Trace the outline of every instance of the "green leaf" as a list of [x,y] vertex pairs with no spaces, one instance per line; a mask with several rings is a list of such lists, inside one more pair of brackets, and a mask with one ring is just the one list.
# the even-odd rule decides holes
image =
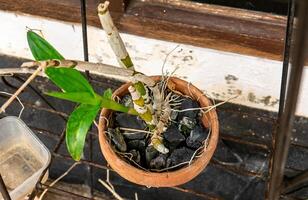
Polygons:
[[78,70],[72,68],[58,67],[60,68],[48,67],[45,71],[46,74],[49,78],[55,84],[66,92],[87,92],[95,96],[95,93],[92,87],[87,80]]
[[138,115],[138,113],[132,108],[127,107],[113,100],[108,99],[101,97],[101,107],[102,107],[113,110],[114,111],[122,112],[127,113],[134,115]]
[[106,91],[105,89],[103,96],[101,98],[101,107],[102,107],[116,111],[128,113],[134,115],[138,115],[138,113],[132,108],[127,107],[117,102],[112,99],[112,91],[109,87]]
[[32,31],[28,31],[27,34],[27,38],[29,47],[35,60],[39,61],[53,59],[64,60],[64,57],[50,44],[43,38],[34,32]]
[[87,133],[91,125],[94,120],[100,109],[99,105],[93,106],[95,105],[82,104],[76,108],[71,114],[68,120],[66,130],[66,142],[68,150],[70,154],[74,160],[79,161],[81,158],[83,151]]
[[108,89],[104,91],[103,97],[107,99],[112,99],[112,91],[109,87]]
[[95,105],[100,105],[101,100],[99,96],[97,96],[93,97],[93,95],[89,93],[85,92],[69,92],[65,93],[61,92],[49,92],[44,94],[61,99],[67,100],[78,103],[81,103]]

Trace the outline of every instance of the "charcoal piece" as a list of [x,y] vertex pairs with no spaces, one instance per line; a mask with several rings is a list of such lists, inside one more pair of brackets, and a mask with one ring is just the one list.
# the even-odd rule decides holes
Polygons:
[[190,161],[194,153],[194,151],[186,147],[183,147],[179,149],[175,149],[171,154],[167,160],[167,166],[165,167],[169,167],[177,165],[185,162]]
[[116,148],[122,152],[125,152],[127,150],[127,146],[123,136],[119,129],[113,129],[109,128],[108,131],[108,132],[110,135],[112,143],[114,144]]
[[190,134],[191,130],[195,127],[197,123],[195,119],[190,118],[186,117],[182,117],[184,118],[180,121],[179,128],[179,129],[183,134],[188,135]]
[[150,168],[153,169],[160,169],[165,168],[166,164],[167,156],[166,154],[160,154],[159,156],[155,158],[150,161]]
[[146,149],[145,153],[146,161],[147,165],[149,166],[151,160],[158,156],[159,152],[152,146],[148,146]]
[[181,143],[186,139],[184,135],[179,131],[177,126],[173,124],[171,124],[163,134],[164,139],[169,145],[170,146],[176,147],[177,146]]
[[115,118],[118,125],[121,127],[135,129],[144,130],[146,127],[146,125],[143,120],[139,119],[137,116],[126,114],[128,113],[117,113]]
[[136,149],[140,151],[144,152],[145,150],[146,145],[144,140],[131,140],[127,142],[127,145],[129,149]]
[[132,155],[131,159],[133,160],[138,164],[140,164],[141,160],[140,152],[137,150],[133,149],[128,152]]
[[[195,101],[189,98],[184,98],[184,99],[181,103],[180,109],[178,110],[184,110],[189,109],[198,108],[200,107],[198,103]],[[194,119],[196,118],[199,112],[199,110],[187,110],[189,111],[180,112],[178,117],[180,120],[184,118],[182,117],[186,117]]]
[[197,149],[202,146],[202,145],[204,141],[207,137],[209,133],[209,130],[206,129],[199,125],[197,125],[190,133],[189,137],[186,139],[186,143],[188,147],[195,149]]

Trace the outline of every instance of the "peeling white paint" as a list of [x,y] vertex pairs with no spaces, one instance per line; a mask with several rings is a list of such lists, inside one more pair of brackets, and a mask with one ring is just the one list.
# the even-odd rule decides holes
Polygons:
[[[169,56],[165,64],[165,70],[171,72],[178,68],[174,74],[189,81],[213,97],[223,100],[240,93],[240,96],[232,102],[253,107],[274,111],[278,111],[278,103],[280,88],[282,66],[282,62],[255,57],[242,55],[181,44]],[[69,23],[26,15],[0,11],[0,19],[2,29],[0,35],[0,53],[27,58],[32,58],[31,54],[27,46],[26,35],[26,26],[35,29],[39,29],[43,31],[44,37],[54,45],[66,58],[83,60],[82,46],[81,27],[79,24]],[[172,51],[178,44],[159,40],[151,39],[123,33],[121,34],[129,52],[136,66],[136,69],[146,74],[151,75],[161,74],[162,68],[166,55]],[[104,32],[100,29],[93,27],[89,27],[88,31],[90,60],[93,62],[100,62],[118,66],[117,62],[107,42]],[[302,85],[301,94],[297,111],[297,115],[308,116],[308,68],[306,67],[303,74],[304,78]]]

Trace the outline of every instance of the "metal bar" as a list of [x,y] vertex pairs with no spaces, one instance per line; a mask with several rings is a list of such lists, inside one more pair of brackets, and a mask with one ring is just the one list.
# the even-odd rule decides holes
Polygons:
[[293,27],[295,11],[295,5],[294,0],[289,0],[288,10],[287,27],[286,31],[284,48],[283,65],[282,75],[280,93],[279,108],[278,115],[278,119],[280,119],[282,115],[285,105],[285,101],[286,89],[288,78],[289,65],[290,61],[290,57],[291,45],[292,41]]
[[[23,100],[23,103],[24,105],[34,109],[45,111],[50,113],[55,114],[59,116],[65,120],[65,122],[67,117],[68,119],[68,114],[52,109],[47,108],[42,106],[38,106],[34,104]],[[0,94],[0,98],[6,99],[8,97],[2,94]]]
[[[88,49],[87,30],[87,26],[86,7],[86,0],[82,0],[80,1],[81,7],[81,13],[82,31],[83,45],[84,61],[89,61]],[[87,165],[88,176],[86,181],[89,186],[90,194],[91,199],[93,196],[93,173],[92,175],[93,170],[91,165]],[[89,135],[89,155],[90,163],[92,160],[92,138],[93,140],[92,135]],[[86,74],[89,80],[90,76],[89,71],[86,71]]]
[[[59,193],[56,192],[53,193],[58,194],[60,194],[61,191],[62,192],[72,196],[78,197],[78,199],[83,198],[81,199],[86,199],[93,200],[92,196],[91,198],[78,194],[72,192],[56,187],[50,187],[50,185],[46,184],[41,184],[45,187],[50,189],[49,190],[52,192],[53,191],[59,191]],[[44,187],[43,191],[45,189]]]
[[9,193],[2,178],[1,173],[0,175],[0,193],[1,193],[3,198],[5,199],[3,200],[11,200]]
[[298,175],[287,181],[282,190],[282,193],[286,194],[296,190],[297,189],[303,186],[308,184],[308,171],[306,171]]
[[80,5],[81,13],[82,30],[83,45],[84,61],[89,61],[88,54],[88,48],[87,31],[87,27],[86,10],[86,4],[85,0],[80,0],[81,2],[80,1],[81,7]]
[[[39,97],[53,110],[56,112],[58,112],[56,108],[51,104],[43,94],[30,83],[29,85],[28,83],[28,88],[29,88]],[[26,80],[22,78],[17,75],[14,75],[13,78],[18,81],[22,83],[24,83]],[[65,122],[66,120],[65,116],[60,115],[61,119],[62,118]]]
[[175,186],[173,187],[169,187],[172,189],[185,193],[189,193],[195,196],[197,196],[203,199],[210,200],[218,200],[223,199],[217,196],[213,196],[215,195],[205,193],[201,193],[191,190]]
[[269,148],[267,144],[265,143],[263,144],[251,141],[245,140],[237,136],[229,135],[223,133],[219,133],[222,135],[220,135],[221,139],[228,141],[229,141],[245,145],[251,146],[264,150],[269,151]]
[[281,195],[281,200],[305,200],[307,199],[303,199],[298,197],[292,197],[284,195]]
[[272,173],[269,182],[268,199],[273,200],[279,199],[282,182],[283,178],[284,170],[289,148],[291,135],[291,131],[295,115],[295,111],[301,82],[302,78],[302,74],[304,66],[306,41],[308,33],[308,28],[306,28],[308,25],[308,0],[302,0],[297,2],[299,3],[299,13],[297,27],[294,50],[292,53],[292,65],[289,78],[289,83],[287,87],[287,91],[285,107],[284,112],[279,120],[279,124],[277,128],[275,139],[274,153],[273,164],[271,168]]
[[210,162],[210,164],[214,166],[222,169],[228,171],[238,174],[243,176],[254,177],[261,179],[264,179],[264,175],[262,173],[250,171],[247,170],[242,167],[236,167],[220,163],[218,160],[214,159],[213,158]]
[[[276,146],[275,145],[274,142],[277,137],[277,130],[279,125],[279,121],[281,120],[283,112],[285,108],[285,101],[287,89],[288,77],[290,61],[291,45],[292,42],[293,26],[295,14],[295,0],[289,0],[288,3],[288,14],[286,27],[285,40],[284,46],[283,63],[282,73],[281,80],[280,94],[279,103],[279,107],[277,119],[277,123],[275,129],[272,133],[273,134],[272,139],[273,142],[272,147]],[[270,154],[269,167],[269,172],[268,176],[270,177],[272,176],[273,158],[273,150]],[[270,189],[267,190],[268,194]],[[269,184],[268,187],[270,187]]]
[[[82,159],[79,161],[82,164],[93,166],[93,167],[101,169],[113,171],[112,169],[106,166],[96,163],[86,160]],[[71,157],[69,156],[56,153],[52,153],[52,156],[55,157],[67,160],[73,161]]]

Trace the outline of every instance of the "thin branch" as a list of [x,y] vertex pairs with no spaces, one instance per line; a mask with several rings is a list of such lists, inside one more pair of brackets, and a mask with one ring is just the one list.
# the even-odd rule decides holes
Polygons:
[[80,162],[75,162],[68,170],[55,180],[45,189],[41,195],[40,194],[39,200],[42,200],[45,194],[47,193],[48,189],[52,187],[63,178],[72,170],[73,170],[76,165],[80,164]]
[[[116,67],[109,65],[98,63],[94,63],[75,60],[59,60],[51,59],[53,60],[48,60],[43,62],[47,62],[47,66],[60,67],[73,67],[78,70],[84,72],[87,70],[90,71],[95,74],[100,75],[106,76],[107,75],[111,75],[120,76],[122,80],[123,79],[124,79],[131,82],[130,77],[132,77],[134,73],[132,70],[123,68]],[[39,66],[43,63],[38,61],[33,61],[31,62],[26,62],[22,64],[23,69],[24,68],[29,68],[37,66]],[[1,71],[0,69],[0,73],[1,75]]]
[[40,65],[28,79],[24,82],[22,86],[20,86],[16,92],[4,103],[0,109],[0,113],[5,112],[6,109],[14,100],[26,87],[44,68],[45,67],[44,65]]
[[[20,103],[21,107],[22,107],[18,116],[18,118],[20,118],[22,114],[25,107],[18,96],[16,96],[17,101]],[[7,92],[1,91],[0,90],[0,94],[5,94],[6,95],[13,96],[13,94]]]
[[100,179],[98,181],[107,189],[111,192],[116,199],[120,200],[124,200],[120,195],[115,192],[116,191],[112,189],[109,184]]
[[106,181],[112,189],[113,190],[115,190],[114,186],[111,184],[110,179],[110,171],[108,168],[106,171]]
[[[31,74],[35,72],[35,70],[34,69],[22,68],[1,68],[0,71],[0,76],[12,76],[14,74]],[[37,75],[41,76],[44,76],[44,73],[41,72]]]

